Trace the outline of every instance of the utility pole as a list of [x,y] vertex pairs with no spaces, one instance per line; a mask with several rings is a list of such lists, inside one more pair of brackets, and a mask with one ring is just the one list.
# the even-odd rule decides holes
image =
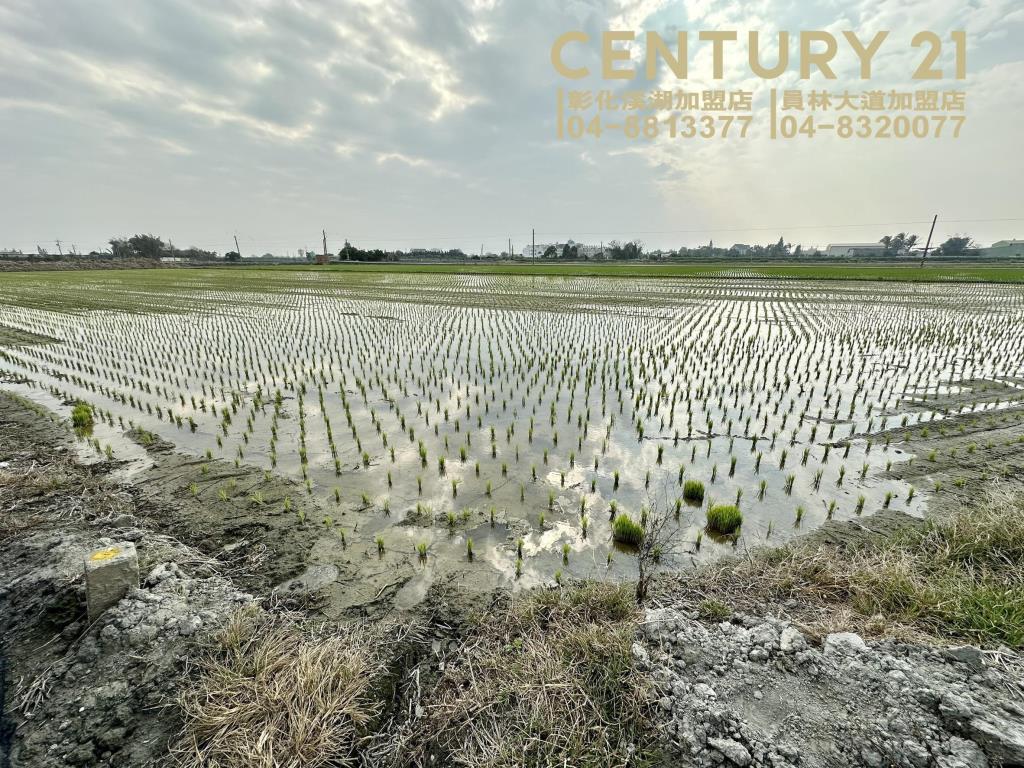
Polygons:
[[237,234],[234,235],[234,240],[236,247],[236,253],[239,255],[239,259],[241,259],[241,253],[240,248],[238,243]]
[[937,220],[937,215],[935,213],[931,227],[922,256],[920,267],[923,268],[929,251],[932,238]]
[[531,256],[536,259],[536,253],[535,232],[535,228],[531,230]]
[[328,256],[326,238],[326,230],[322,230],[323,238],[323,262],[321,263],[328,264]]

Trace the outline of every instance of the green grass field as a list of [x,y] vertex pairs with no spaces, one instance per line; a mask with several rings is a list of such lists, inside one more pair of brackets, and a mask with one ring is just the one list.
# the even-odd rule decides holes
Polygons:
[[352,263],[315,267],[306,265],[265,267],[274,270],[314,269],[335,271],[501,275],[680,278],[701,277],[751,277],[850,280],[875,280],[929,282],[952,281],[1024,282],[1024,265],[1001,266],[962,264],[929,265],[922,268],[915,265],[876,265],[816,264],[762,265],[749,263],[675,264],[496,264],[471,265],[453,264]]

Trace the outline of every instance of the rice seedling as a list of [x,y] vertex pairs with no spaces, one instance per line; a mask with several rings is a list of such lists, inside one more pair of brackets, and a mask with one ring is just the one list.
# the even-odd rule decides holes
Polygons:
[[[112,312],[78,313],[82,289],[70,284],[46,293],[39,288],[51,278],[5,281],[0,326],[32,328],[55,338],[74,338],[81,326],[97,344],[0,349],[5,370],[46,385],[61,402],[88,404],[96,426],[128,425],[140,445],[168,442],[205,459],[195,478],[217,476],[231,465],[275,472],[341,507],[340,476],[358,468],[361,483],[345,491],[371,511],[370,498],[433,498],[446,495],[453,475],[471,484],[452,491],[501,498],[509,521],[529,519],[549,492],[548,518],[556,514],[552,489],[565,488],[567,509],[590,487],[590,507],[597,501],[603,467],[615,495],[634,500],[669,478],[675,460],[679,489],[695,478],[727,487],[718,495],[740,504],[748,472],[757,476],[757,502],[745,501],[748,526],[786,515],[784,497],[766,495],[795,475],[805,505],[820,497],[833,442],[843,457],[835,476],[854,499],[860,490],[878,508],[886,491],[910,503],[919,499],[895,473],[910,460],[888,447],[903,438],[883,433],[899,424],[912,438],[980,431],[990,414],[971,419],[972,410],[999,410],[997,388],[984,405],[965,404],[943,416],[946,382],[1003,380],[1024,374],[1009,349],[1005,326],[982,320],[987,300],[1018,301],[997,286],[978,283],[968,311],[958,307],[957,322],[925,344],[919,327],[898,313],[866,313],[860,325],[822,326],[829,300],[805,298],[805,284],[764,282],[764,299],[739,298],[730,284],[658,284],[658,304],[668,320],[657,334],[642,330],[634,281],[573,279],[542,295],[505,276],[489,277],[486,290],[460,276],[347,275],[343,292],[329,273],[318,283],[283,272],[273,277],[274,291],[266,277],[240,270],[229,277],[195,271],[186,282],[157,276],[140,291],[131,285],[143,276],[88,276],[89,308],[109,304]],[[928,312],[952,312],[960,287],[928,288]],[[870,473],[866,455],[885,447],[886,486],[862,486]],[[988,436],[971,434],[955,457],[987,457]],[[617,306],[625,311],[550,314],[553,294],[558,305]],[[397,321],[386,337],[365,310],[370,305]],[[934,443],[919,451],[921,459],[948,460],[948,447]],[[182,311],[196,312],[197,323],[171,323]],[[683,493],[683,501],[704,505],[704,496]],[[427,471],[428,461],[437,461],[440,482]],[[744,485],[718,476],[719,465]],[[875,297],[862,294],[864,307],[877,307]],[[866,368],[862,351],[870,346],[874,357]],[[537,484],[536,495],[525,493],[525,482]],[[495,470],[511,483],[493,483]],[[233,313],[216,311],[230,301]],[[451,459],[465,471],[451,472]],[[987,472],[1004,471],[997,461]]]
[[620,543],[632,546],[639,546],[643,536],[643,527],[638,523],[624,513],[619,513],[612,522],[612,531],[613,539]]
[[711,505],[706,513],[707,527],[710,531],[723,535],[731,535],[741,527],[743,516],[739,509],[733,505]]
[[92,409],[89,405],[80,401],[75,403],[72,410],[71,419],[74,429],[84,432],[92,428],[94,424],[94,417]]
[[705,488],[703,482],[695,480],[688,480],[684,483],[683,490],[683,499],[689,502],[702,503],[705,495]]

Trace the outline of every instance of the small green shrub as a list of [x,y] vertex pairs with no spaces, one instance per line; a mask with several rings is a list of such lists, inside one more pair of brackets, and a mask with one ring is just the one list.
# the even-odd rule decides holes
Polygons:
[[719,600],[712,598],[702,600],[698,607],[698,614],[700,618],[709,621],[720,622],[726,620],[732,615],[732,611],[726,604]]

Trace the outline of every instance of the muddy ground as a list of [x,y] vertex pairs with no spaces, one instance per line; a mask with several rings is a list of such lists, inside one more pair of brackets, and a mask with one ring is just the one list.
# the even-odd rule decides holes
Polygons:
[[[139,765],[162,764],[182,725],[175,698],[193,669],[192,660],[244,605],[321,619],[324,605],[334,606],[330,619],[371,623],[386,617],[416,627],[395,677],[416,682],[416,706],[408,698],[409,686],[395,686],[384,720],[398,730],[430,697],[430,684],[446,675],[444,657],[463,658],[476,640],[467,630],[471,614],[488,609],[495,597],[488,589],[436,583],[414,611],[397,612],[391,600],[402,581],[402,565],[377,568],[373,552],[352,551],[344,573],[321,574],[315,556],[324,514],[298,484],[242,466],[182,457],[165,444],[143,440],[150,462],[135,467],[96,459],[84,463],[71,430],[21,399],[0,392],[0,680],[3,708],[0,730],[0,766]],[[668,765],[889,765],[961,767],[1024,764],[1024,704],[1019,655],[1008,649],[946,651],[922,645],[804,636],[793,605],[744,606],[744,612],[707,617],[685,596],[673,601],[670,589],[659,594],[662,611],[641,617],[634,654],[649,676],[657,721],[651,735]],[[952,416],[941,430],[893,430],[887,434],[919,458],[893,470],[923,487],[940,483],[932,502],[937,511],[967,495],[984,476],[1024,477],[1024,409],[1018,406],[989,415]],[[127,539],[137,545],[143,584],[91,625],[85,614],[82,563],[91,550]],[[829,524],[812,535],[826,544],[886,535],[920,522],[892,510],[847,524]],[[411,758],[383,746],[364,764],[403,765]],[[218,492],[230,483],[233,490],[225,499]]]

